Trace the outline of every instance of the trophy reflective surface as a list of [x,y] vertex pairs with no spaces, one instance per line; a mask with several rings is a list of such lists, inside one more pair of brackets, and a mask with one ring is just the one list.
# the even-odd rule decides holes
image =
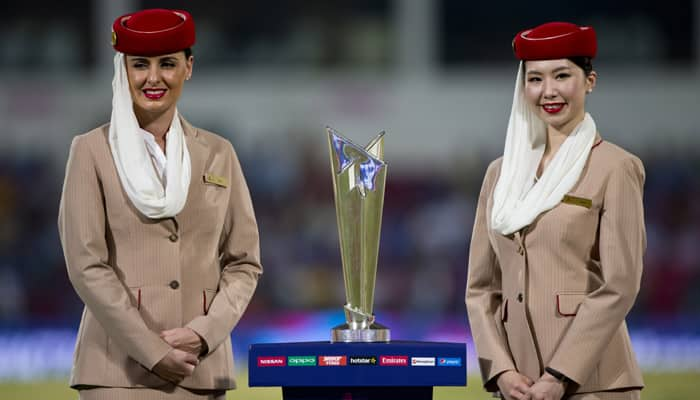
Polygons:
[[345,311],[346,323],[332,329],[331,342],[386,342],[390,340],[390,332],[388,328],[376,323],[373,311],[374,294],[387,166],[383,159],[383,144],[384,132],[382,132],[365,147],[360,147],[342,136],[334,128],[327,127],[337,220],[346,297]]

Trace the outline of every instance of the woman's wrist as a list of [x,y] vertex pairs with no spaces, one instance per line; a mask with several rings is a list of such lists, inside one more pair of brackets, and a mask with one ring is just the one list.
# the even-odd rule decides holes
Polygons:
[[560,372],[550,367],[546,367],[545,369],[545,373],[552,377],[555,380],[561,383],[565,389],[570,381],[570,380],[567,376]]

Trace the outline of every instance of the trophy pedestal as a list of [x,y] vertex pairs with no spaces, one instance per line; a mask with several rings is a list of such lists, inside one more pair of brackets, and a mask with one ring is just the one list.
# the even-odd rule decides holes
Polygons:
[[433,400],[433,387],[429,386],[411,387],[401,387],[389,386],[387,387],[354,387],[350,388],[346,387],[282,387],[282,396],[283,400],[342,400],[351,399],[374,400],[400,399],[423,400]]
[[331,331],[331,343],[342,342],[364,342],[368,343],[373,342],[390,342],[390,329],[378,323],[373,323],[369,328],[361,329],[354,329],[346,323],[335,327]]
[[404,341],[368,343],[361,342],[353,343],[308,342],[253,344],[249,347],[248,370],[250,387],[281,387],[283,400],[344,400],[351,399],[374,400],[396,399],[429,400],[433,399],[433,386],[465,386],[467,374],[466,365],[466,343],[447,343]]

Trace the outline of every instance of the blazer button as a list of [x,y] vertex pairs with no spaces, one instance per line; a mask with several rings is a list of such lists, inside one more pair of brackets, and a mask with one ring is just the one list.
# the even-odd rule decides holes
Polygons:
[[174,280],[170,282],[169,285],[172,289],[178,289],[180,285],[178,281],[176,280]]
[[173,233],[169,236],[169,240],[172,242],[176,242],[178,239],[178,235],[174,233]]
[[523,299],[523,295],[524,294],[520,293],[517,295],[517,299],[519,303],[520,301],[522,304]]

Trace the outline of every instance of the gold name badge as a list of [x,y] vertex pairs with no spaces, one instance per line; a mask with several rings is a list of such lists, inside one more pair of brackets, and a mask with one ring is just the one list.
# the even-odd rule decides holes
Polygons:
[[579,197],[569,195],[565,195],[562,200],[562,203],[570,204],[584,207],[588,209],[592,208],[592,200],[590,199]]
[[204,181],[207,183],[213,184],[219,186],[224,187],[224,188],[228,186],[228,182],[226,178],[212,174],[205,174],[204,177]]

